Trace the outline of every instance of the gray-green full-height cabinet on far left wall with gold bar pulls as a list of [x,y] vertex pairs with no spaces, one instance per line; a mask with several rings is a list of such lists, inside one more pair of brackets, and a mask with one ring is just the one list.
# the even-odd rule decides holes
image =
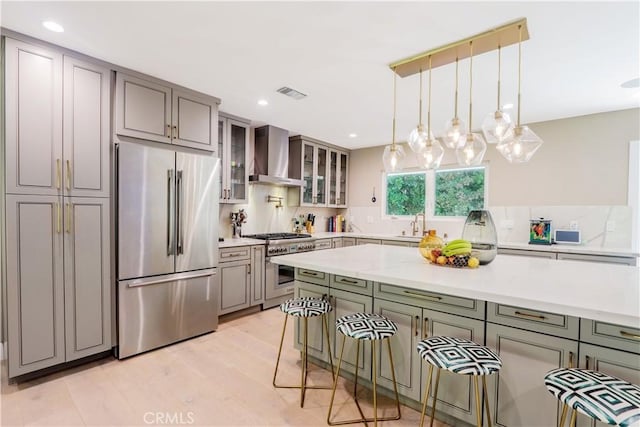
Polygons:
[[111,315],[110,208],[110,97],[111,71],[99,65],[75,58],[53,48],[38,46],[6,37],[4,41],[5,180],[6,278],[6,310],[9,378],[15,377],[52,366],[110,350],[112,346]]

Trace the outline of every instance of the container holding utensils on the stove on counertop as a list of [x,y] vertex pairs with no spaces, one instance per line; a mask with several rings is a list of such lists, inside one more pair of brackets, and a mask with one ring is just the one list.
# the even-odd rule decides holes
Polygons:
[[293,230],[294,233],[300,233],[305,232],[310,234],[314,232],[315,215],[310,213],[308,214],[302,214],[292,218]]
[[245,223],[248,216],[244,209],[241,209],[237,212],[231,212],[230,217],[232,228],[232,238],[238,238],[242,237],[242,224]]
[[308,214],[307,217],[305,224],[306,229],[307,233],[308,233],[312,234],[314,231],[315,217],[316,216],[312,214]]

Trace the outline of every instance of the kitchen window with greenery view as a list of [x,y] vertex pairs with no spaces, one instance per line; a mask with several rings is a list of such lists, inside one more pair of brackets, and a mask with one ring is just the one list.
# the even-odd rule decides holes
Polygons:
[[425,204],[426,186],[426,176],[425,172],[419,172],[417,173],[391,173],[386,175],[386,215],[397,216],[411,216],[424,211]]
[[486,167],[482,167],[447,169],[442,169],[435,171],[425,171],[402,173],[390,173],[386,175],[386,194],[385,215],[390,216],[412,216],[421,212],[426,212],[428,217],[466,217],[471,210],[484,209],[486,194]]
[[471,210],[483,209],[485,204],[485,167],[471,168],[443,170],[439,170],[435,171],[435,202],[433,216],[467,216]]

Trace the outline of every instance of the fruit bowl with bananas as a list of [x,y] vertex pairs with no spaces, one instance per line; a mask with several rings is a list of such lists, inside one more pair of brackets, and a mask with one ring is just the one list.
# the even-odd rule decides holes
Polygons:
[[432,263],[443,266],[447,266],[461,268],[463,267],[476,268],[481,264],[477,257],[472,256],[472,243],[463,239],[456,239],[441,247],[435,247],[429,248],[425,246],[420,247],[421,254]]

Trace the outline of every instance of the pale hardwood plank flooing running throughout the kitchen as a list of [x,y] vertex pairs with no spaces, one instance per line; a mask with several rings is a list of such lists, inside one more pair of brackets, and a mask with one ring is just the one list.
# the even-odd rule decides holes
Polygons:
[[[1,426],[49,425],[66,426],[84,425],[107,426],[183,425],[212,426],[325,426],[331,390],[308,390],[304,408],[299,407],[300,392],[296,389],[274,389],[271,384],[284,314],[276,308],[221,323],[217,332],[120,361],[109,358],[27,382],[9,385],[3,377],[1,404]],[[296,384],[300,380],[299,355],[290,345],[283,350],[280,374],[281,381]],[[352,385],[341,380],[336,397],[336,416],[340,419],[359,416],[348,393]],[[419,412],[403,406],[401,421],[383,423],[390,426],[416,426],[419,422]],[[331,380],[329,373],[311,365],[310,379],[312,383],[326,383]],[[289,322],[286,341],[292,343],[293,322]],[[387,398],[382,400],[389,412],[393,409]],[[364,408],[371,409],[371,402],[365,401]]]

